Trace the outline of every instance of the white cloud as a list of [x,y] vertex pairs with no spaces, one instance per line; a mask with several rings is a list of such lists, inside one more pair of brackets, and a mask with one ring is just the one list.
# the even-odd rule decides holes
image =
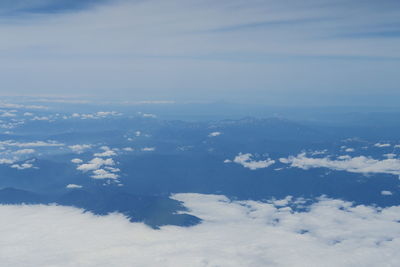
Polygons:
[[94,114],[81,114],[81,119],[98,119],[101,117],[98,117]]
[[377,143],[373,145],[376,147],[382,148],[386,147],[390,147],[391,145],[387,143]]
[[355,151],[354,148],[347,148],[346,147],[345,152],[354,152]]
[[78,158],[75,158],[70,161],[73,163],[78,164],[83,163],[83,160],[82,160]]
[[114,173],[110,172],[109,172],[103,169],[98,169],[93,171],[93,175],[91,177],[95,179],[116,179],[120,176]]
[[35,152],[35,150],[33,149],[20,149],[22,150],[18,150],[12,153],[19,155],[30,154],[36,153]]
[[145,118],[156,118],[158,117],[154,114],[147,113],[143,113],[142,116]]
[[323,150],[319,150],[311,152],[311,155],[322,155],[327,153],[327,150],[325,149]]
[[122,171],[118,168],[110,167],[111,166],[106,166],[105,169],[109,171],[114,173]]
[[13,164],[15,160],[13,160],[5,158],[0,158],[0,164]]
[[117,116],[122,115],[122,114],[115,111],[109,111],[105,112],[103,111],[99,111],[101,112],[97,112],[95,115],[98,117],[102,117],[105,118],[103,117],[113,116]]
[[222,134],[221,132],[213,132],[208,135],[210,137],[214,137],[218,136]]
[[134,148],[130,147],[126,147],[122,149],[125,151],[130,152],[134,151]]
[[75,144],[77,145],[72,145],[68,147],[74,152],[78,154],[80,154],[84,152],[92,147],[92,145],[86,144]]
[[57,141],[39,141],[22,143],[20,142],[16,142],[11,140],[7,140],[5,141],[0,141],[0,145],[5,146],[25,147],[59,147],[64,146],[64,144],[56,142]]
[[111,158],[105,159],[100,158],[96,157],[98,158],[94,158],[87,163],[78,166],[77,169],[84,172],[91,171],[93,171],[99,169],[103,166],[112,166],[116,163]]
[[14,168],[19,170],[23,170],[33,168],[37,169],[37,167],[34,167],[32,163],[24,163],[20,164],[15,164],[11,165],[11,168]]
[[112,158],[109,158],[105,159],[98,157],[91,159],[88,163],[82,164],[81,165],[82,161],[78,163],[78,159],[76,162],[80,165],[77,166],[77,170],[79,170],[85,173],[90,171],[91,172],[91,176],[90,177],[94,179],[114,179],[118,183],[120,182],[116,180],[119,176],[117,173],[121,171],[119,168],[112,167],[116,164]]
[[382,192],[381,190],[381,195],[388,196],[390,196],[394,194],[390,191],[384,190]]
[[400,175],[400,159],[396,159],[390,158],[382,160],[379,160],[368,157],[363,156],[353,157],[347,156],[349,155],[339,157],[336,159],[332,159],[328,157],[320,158],[315,158],[307,157],[305,153],[301,153],[295,157],[291,156],[287,158],[281,158],[280,162],[287,164],[290,164],[291,167],[295,167],[300,168],[306,170],[312,168],[327,168],[335,170],[352,172],[355,173],[362,173],[366,174],[371,173],[385,173],[397,175]]
[[114,156],[117,154],[112,150],[106,150],[106,151],[99,153],[95,153],[94,156],[97,157],[109,157]]
[[1,117],[16,117],[16,114],[11,112],[3,112],[0,116]]
[[292,200],[288,198],[275,204],[250,201],[232,202],[222,196],[191,194],[180,194],[173,196],[190,209],[192,214],[203,219],[201,224],[189,228],[170,226],[163,227],[159,230],[154,230],[141,223],[130,223],[122,215],[112,214],[105,216],[96,216],[75,208],[43,205],[31,206],[0,206],[0,214],[2,218],[0,225],[0,258],[3,266],[111,266],[203,266],[291,266],[305,267],[312,266],[337,267],[368,266],[400,266],[400,256],[398,252],[400,238],[400,206],[382,209],[366,206],[354,206],[341,200],[321,199],[306,212],[293,212],[286,204]]
[[66,188],[71,189],[78,189],[83,188],[83,186],[75,184],[68,184],[66,187]]
[[26,105],[10,103],[0,102],[0,108],[8,108],[25,109],[47,109],[49,108],[45,106],[35,105]]
[[[240,153],[239,154],[239,155],[234,158],[233,162],[234,162],[241,165],[246,168],[248,168],[251,170],[255,170],[263,168],[266,168],[274,164],[276,162],[275,161],[271,159],[261,160],[260,161],[252,160],[253,155],[249,153],[244,154]],[[223,162],[227,163],[226,160]]]
[[98,119],[110,117],[114,116],[118,116],[122,115],[122,114],[115,111],[100,111],[95,113],[89,114],[72,113],[71,118],[79,118],[84,120],[87,119]]
[[34,117],[30,120],[35,121],[49,121],[50,119],[50,118],[45,116],[39,117],[41,116],[36,116]]
[[145,147],[140,150],[147,152],[155,151],[155,147]]

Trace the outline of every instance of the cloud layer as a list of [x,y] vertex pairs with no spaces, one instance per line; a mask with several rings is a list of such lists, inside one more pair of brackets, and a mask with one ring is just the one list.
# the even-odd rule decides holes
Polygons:
[[380,210],[374,207],[354,206],[350,203],[331,199],[321,199],[306,212],[293,212],[288,205],[300,205],[299,200],[288,199],[267,203],[250,201],[232,202],[222,195],[177,194],[174,198],[183,201],[193,214],[203,219],[201,224],[189,228],[166,226],[158,230],[153,230],[141,223],[131,223],[120,214],[113,214],[102,217],[83,212],[77,208],[52,206],[0,206],[1,221],[0,260],[6,266],[175,266],[343,266],[398,266],[400,262],[398,250],[400,243],[400,207],[393,207]]

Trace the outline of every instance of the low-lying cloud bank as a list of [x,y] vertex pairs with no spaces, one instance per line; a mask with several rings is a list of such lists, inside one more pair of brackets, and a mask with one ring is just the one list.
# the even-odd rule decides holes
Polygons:
[[294,201],[289,198],[269,203],[251,201],[231,202],[225,196],[193,194],[178,194],[173,197],[182,201],[191,211],[190,213],[203,219],[203,223],[190,228],[167,226],[155,231],[141,223],[131,223],[121,215],[95,216],[75,208],[54,206],[0,206],[1,221],[0,260],[4,266],[336,266],[400,266],[400,257],[398,250],[400,243],[400,207],[380,209],[366,206],[353,206],[348,202],[330,199],[321,199],[306,212],[293,212],[289,207]]
[[384,173],[396,175],[400,175],[400,159],[396,158],[389,158],[381,160],[370,158],[372,157],[360,156],[355,157],[345,156],[341,156],[334,159],[328,157],[318,158],[308,157],[304,152],[296,156],[291,156],[287,158],[281,158],[280,161],[281,163],[290,164],[291,167],[295,167],[300,168],[306,170],[313,168],[328,168],[333,170],[346,171],[356,173],[372,174],[375,173]]

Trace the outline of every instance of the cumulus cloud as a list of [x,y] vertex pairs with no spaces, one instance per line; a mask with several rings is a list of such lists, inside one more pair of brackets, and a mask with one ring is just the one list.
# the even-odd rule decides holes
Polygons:
[[[250,153],[244,153],[246,154],[238,153],[240,154],[236,156],[233,161],[234,162],[241,165],[246,168],[248,168],[251,170],[255,170],[263,168],[267,168],[275,163],[275,161],[269,158],[265,160],[263,160],[257,161],[252,159],[253,155]],[[230,161],[225,159],[224,163],[229,163]]]
[[78,164],[83,163],[83,160],[78,158],[75,158],[70,161],[73,163]]
[[118,168],[107,166],[106,165],[105,169],[111,172],[117,173],[115,172],[119,172],[122,171]]
[[98,169],[93,171],[93,175],[91,177],[95,179],[116,179],[120,176],[116,174],[105,170],[103,169]]
[[218,136],[222,134],[221,132],[213,132],[208,135],[210,137],[214,137]]
[[79,164],[76,169],[85,173],[90,171],[91,172],[91,176],[90,177],[94,179],[111,179],[115,180],[118,184],[120,182],[115,179],[118,179],[120,177],[117,173],[121,171],[119,168],[112,167],[116,164],[112,158],[110,158],[104,159],[100,157],[96,157],[91,160],[87,163],[81,164],[83,161],[79,159],[74,159],[73,162]]
[[398,266],[400,262],[398,250],[400,243],[400,206],[382,209],[366,206],[353,206],[351,203],[332,199],[321,199],[305,212],[294,212],[287,204],[295,201],[290,198],[269,203],[250,201],[231,201],[224,196],[192,194],[180,194],[173,197],[178,200],[182,201],[192,214],[203,220],[201,224],[191,227],[164,226],[159,230],[152,229],[141,223],[131,223],[120,214],[112,214],[105,216],[96,216],[75,208],[55,206],[12,206],[8,205],[0,206],[1,226],[0,258],[3,265],[9,266],[111,266],[256,266],[333,266]]
[[316,158],[308,157],[304,152],[296,156],[291,156],[287,158],[281,158],[280,161],[282,163],[288,164],[292,167],[300,168],[306,170],[313,168],[327,168],[335,170],[352,172],[355,173],[362,173],[366,174],[371,173],[384,173],[396,175],[400,175],[400,159],[390,158],[385,159],[381,160],[374,159],[370,157],[361,156],[355,157],[351,157],[347,155],[338,157],[336,159],[332,159],[328,157],[320,158]]
[[88,163],[84,164],[78,166],[77,169],[84,172],[91,171],[99,169],[103,166],[111,166],[115,164],[114,160],[110,158],[106,159],[104,159],[96,157],[89,161]]
[[109,157],[114,156],[117,154],[112,150],[106,150],[106,151],[99,153],[95,153],[94,156],[97,157]]
[[93,145],[85,144],[75,144],[77,145],[72,145],[68,147],[74,152],[78,154],[80,154],[86,151],[86,150],[91,148],[92,146]]
[[11,165],[11,169],[12,168],[20,170],[23,170],[32,168],[36,168],[38,167],[33,167],[35,166],[31,163],[23,163],[21,164],[15,164]]

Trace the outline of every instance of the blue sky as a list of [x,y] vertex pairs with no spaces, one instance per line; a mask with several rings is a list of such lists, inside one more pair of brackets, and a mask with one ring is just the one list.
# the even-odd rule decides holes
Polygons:
[[129,100],[224,101],[286,105],[398,105],[396,100],[400,95],[400,2],[390,0],[378,1],[360,0],[346,1],[334,0],[280,1],[260,0],[201,1],[187,0],[97,1],[45,0],[17,1],[1,1],[0,8],[0,59],[0,95],[44,95],[86,97],[94,96],[105,98]]

